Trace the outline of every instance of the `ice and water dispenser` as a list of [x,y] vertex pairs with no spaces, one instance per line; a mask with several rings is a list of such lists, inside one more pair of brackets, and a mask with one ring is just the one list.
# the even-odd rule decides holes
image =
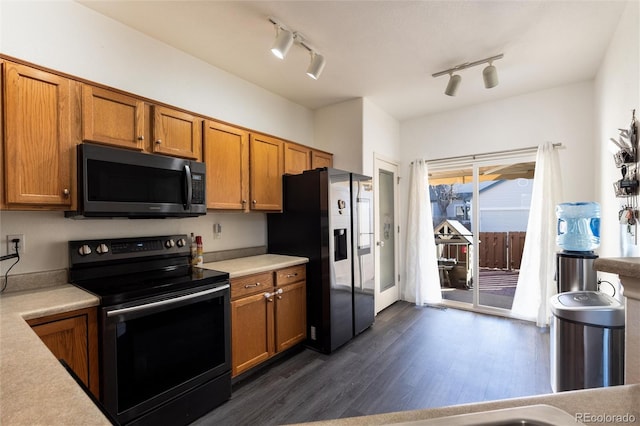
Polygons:
[[563,250],[556,255],[556,277],[558,294],[549,299],[553,316],[550,329],[551,372],[551,386],[554,392],[616,385],[624,383],[624,305],[609,295],[599,292],[596,272],[593,268],[593,262],[598,256],[593,252],[600,245],[600,207],[595,202],[561,203],[556,207],[557,225],[557,245]]

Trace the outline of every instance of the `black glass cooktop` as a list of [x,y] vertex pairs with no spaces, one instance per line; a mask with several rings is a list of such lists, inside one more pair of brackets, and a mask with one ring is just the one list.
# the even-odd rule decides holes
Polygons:
[[94,278],[72,282],[77,286],[101,298],[101,306],[110,306],[136,300],[178,293],[207,288],[214,288],[228,283],[229,274],[224,272],[182,265],[176,267],[172,267],[156,270]]

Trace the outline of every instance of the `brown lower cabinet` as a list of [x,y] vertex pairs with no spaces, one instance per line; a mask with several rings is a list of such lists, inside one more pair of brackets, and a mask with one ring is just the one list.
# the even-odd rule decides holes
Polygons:
[[98,343],[97,308],[87,308],[29,320],[27,322],[48,348],[57,358],[65,361],[74,372],[90,390],[96,398],[99,398]]
[[257,366],[279,353],[290,348],[306,339],[306,265],[299,265],[278,270],[231,279],[232,369],[232,378]]

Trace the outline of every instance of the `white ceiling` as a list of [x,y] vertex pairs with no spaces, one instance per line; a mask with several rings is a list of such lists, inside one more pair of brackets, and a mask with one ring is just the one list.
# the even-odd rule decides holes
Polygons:
[[[357,97],[365,97],[398,120],[406,119],[594,78],[625,6],[624,1],[487,0],[445,1],[124,1],[80,0],[84,5],[211,64],[297,103],[313,109]],[[305,73],[310,56],[304,48],[293,46],[285,60],[276,59],[269,51],[276,34],[268,16],[274,16],[291,29],[302,33],[314,47],[326,57],[327,64],[319,80],[313,81]],[[449,76],[434,78],[430,75],[465,62],[475,61],[504,52],[504,58],[495,62],[501,84],[487,91],[482,84],[482,65],[461,71],[462,83],[455,97],[444,96],[443,92]]]

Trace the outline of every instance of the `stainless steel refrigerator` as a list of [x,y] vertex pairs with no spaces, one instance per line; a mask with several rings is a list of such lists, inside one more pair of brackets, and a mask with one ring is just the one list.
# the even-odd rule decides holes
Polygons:
[[296,175],[285,175],[283,179],[283,213],[268,213],[268,253],[302,256],[309,258],[307,274],[307,346],[325,353],[329,353],[346,343],[374,323],[374,278],[373,237],[373,191],[371,178],[337,169],[323,168],[309,171]]

